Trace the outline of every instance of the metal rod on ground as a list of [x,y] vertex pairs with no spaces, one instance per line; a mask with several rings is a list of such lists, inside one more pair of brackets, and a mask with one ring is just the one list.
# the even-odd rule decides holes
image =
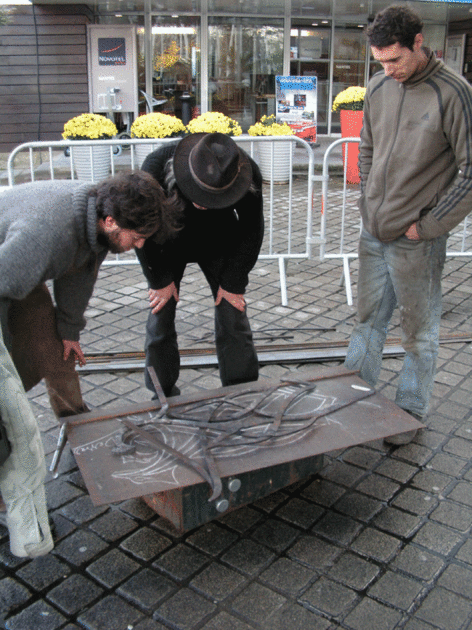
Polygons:
[[[341,361],[345,359],[348,343],[348,340],[327,342],[292,344],[280,344],[256,346],[260,365],[276,363],[321,363],[333,361]],[[86,355],[87,363],[86,367],[76,367],[79,373],[122,371],[139,371],[144,370],[144,362],[145,356],[143,352],[124,353],[93,355]],[[213,367],[218,364],[214,348],[205,348],[201,349],[182,349],[180,353],[181,357],[181,368]],[[398,339],[388,339],[385,345],[383,354],[383,358],[402,356],[405,352]],[[440,345],[455,343],[472,343],[472,336],[468,333],[454,335],[445,335],[439,339]]]

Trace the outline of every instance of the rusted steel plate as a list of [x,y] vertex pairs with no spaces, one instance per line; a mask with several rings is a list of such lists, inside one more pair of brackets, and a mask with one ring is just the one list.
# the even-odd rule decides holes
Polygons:
[[[215,469],[220,480],[252,471],[301,460],[342,448],[418,428],[423,426],[393,403],[371,389],[357,375],[342,368],[317,367],[305,372],[289,372],[278,380],[267,380],[172,398],[166,416],[159,418],[159,405],[137,406],[100,416],[97,412],[68,418],[68,438],[94,504],[99,505],[201,484],[206,478],[208,498],[213,494],[209,479],[215,479]],[[209,448],[211,452],[212,471],[206,454]],[[130,422],[139,425],[139,430],[133,431]],[[203,478],[199,471],[203,468],[209,474]]]

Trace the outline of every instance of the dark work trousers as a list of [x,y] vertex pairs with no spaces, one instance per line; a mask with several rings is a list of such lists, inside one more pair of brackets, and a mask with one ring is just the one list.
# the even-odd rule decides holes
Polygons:
[[63,358],[63,344],[57,333],[55,311],[49,290],[44,284],[37,286],[25,299],[9,301],[8,316],[9,348],[14,363],[26,391],[32,388],[44,378],[48,392],[52,409],[58,418],[81,413],[88,410],[82,398],[78,376],[75,369],[75,359],[73,352],[66,362]]
[[[215,307],[215,341],[221,381],[224,386],[254,381],[258,380],[258,360],[253,341],[250,325],[245,311],[241,312],[223,299],[219,305]],[[153,367],[166,396],[169,396],[179,376],[180,362],[175,324],[176,301],[172,297],[165,306],[155,315],[150,312],[147,323],[145,347],[146,359],[146,367]],[[220,285],[218,276],[223,261],[198,262],[209,284],[215,300]],[[184,263],[178,270],[174,269],[174,282],[179,292],[180,282],[187,264]],[[148,389],[155,391],[146,368],[145,382]]]

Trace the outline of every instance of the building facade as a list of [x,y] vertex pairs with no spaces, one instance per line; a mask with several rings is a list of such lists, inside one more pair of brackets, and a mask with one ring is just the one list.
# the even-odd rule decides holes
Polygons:
[[[317,125],[319,134],[339,133],[339,114],[330,112],[332,101],[338,92],[351,85],[364,86],[377,67],[372,61],[363,30],[376,12],[392,3],[386,0],[217,0],[100,0],[91,4],[38,3],[0,6],[0,92],[2,103],[0,114],[0,151],[7,151],[24,141],[59,139],[64,124],[70,117],[91,110],[88,24],[108,25],[111,38],[118,25],[132,27],[137,41],[137,93],[141,95],[138,113],[147,111],[143,92],[157,100],[155,110],[182,115],[182,100],[190,103],[193,112],[220,111],[237,120],[244,130],[263,115],[275,113],[275,76],[280,75],[317,76]],[[472,39],[469,47],[469,35],[472,31],[472,5],[464,2],[410,2],[424,18],[426,44],[445,60],[451,50],[465,77],[472,80]],[[117,122],[123,128],[127,121],[116,112]]]

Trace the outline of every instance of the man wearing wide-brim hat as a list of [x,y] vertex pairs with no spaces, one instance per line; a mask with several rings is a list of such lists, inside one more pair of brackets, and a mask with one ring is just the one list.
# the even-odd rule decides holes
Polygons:
[[[176,385],[179,374],[180,362],[175,325],[176,306],[179,299],[180,283],[187,263],[198,262],[210,286],[215,302],[215,340],[221,380],[224,386],[253,381],[258,379],[258,363],[246,310],[244,295],[250,272],[257,260],[263,239],[263,213],[262,180],[258,165],[229,137],[219,133],[189,135],[176,143],[168,144],[150,154],[142,165],[142,169],[153,175],[173,201],[172,210],[175,220],[182,226],[176,238],[160,246],[151,237],[137,253],[149,284],[150,308],[146,332],[146,367],[153,367],[166,396],[180,393]],[[154,387],[146,369],[146,385],[153,392]]]

